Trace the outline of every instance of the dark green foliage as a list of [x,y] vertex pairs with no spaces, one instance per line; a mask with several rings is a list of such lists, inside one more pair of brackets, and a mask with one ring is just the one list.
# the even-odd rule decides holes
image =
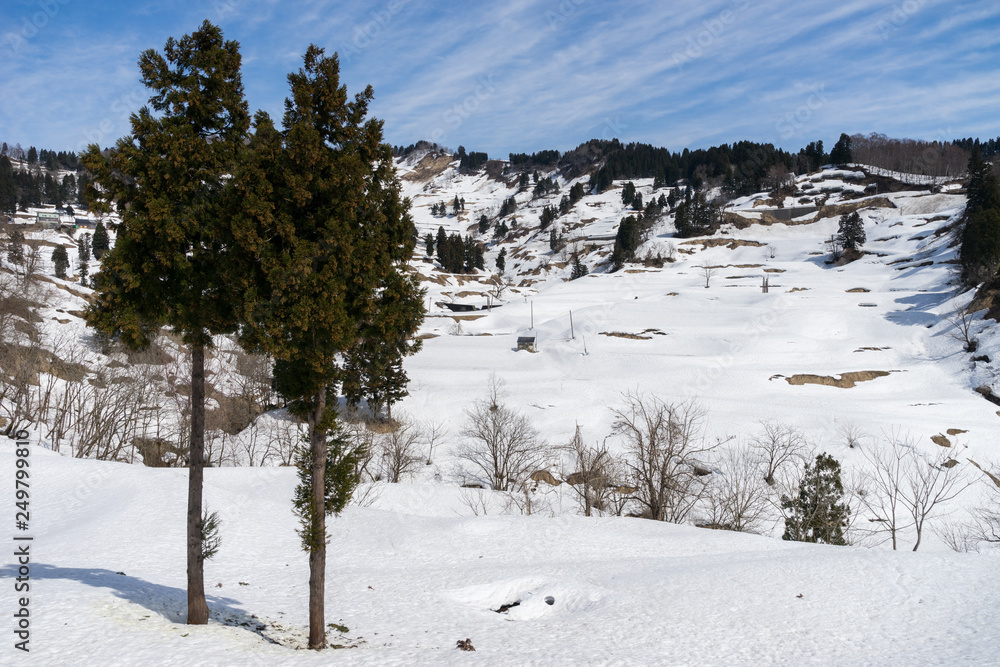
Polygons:
[[556,218],[558,214],[557,209],[553,206],[547,206],[544,207],[540,216],[540,229],[543,230],[547,228]]
[[442,253],[447,243],[447,235],[442,225],[440,226],[436,234],[436,243],[435,245],[437,257],[442,260]]
[[479,219],[478,224],[478,230],[480,234],[485,234],[489,230],[490,224],[488,217],[484,214],[482,214]]
[[967,205],[963,219],[962,244],[960,254],[963,270],[963,280],[969,285],[994,282],[1000,270],[1000,187],[995,167],[982,159],[978,153],[973,153],[968,166],[969,180],[967,186]]
[[685,196],[685,202],[678,206],[675,219],[675,225],[678,237],[687,237],[710,234],[717,228],[721,221],[721,213],[717,206],[707,201],[704,193],[699,191],[689,200]]
[[844,504],[844,490],[840,475],[840,464],[831,455],[819,454],[813,465],[806,464],[803,478],[800,482],[797,496],[793,498],[783,497],[781,501],[782,509],[786,511],[784,540],[841,545],[846,545],[844,533],[850,513],[850,508]]
[[554,252],[559,249],[559,238],[557,232],[555,228],[550,230],[549,239],[549,243],[550,251]]
[[93,235],[92,248],[94,257],[99,260],[102,256],[110,247],[110,241],[108,233],[102,221],[98,221]]
[[668,207],[672,210],[676,206],[677,202],[677,192],[676,188],[672,188],[669,193],[667,199],[667,203]]
[[29,165],[35,165],[38,161],[38,154],[37,150],[34,146],[30,146],[27,155],[27,161]]
[[239,44],[223,40],[221,30],[205,21],[200,30],[179,40],[168,39],[163,56],[152,49],[143,53],[139,63],[144,84],[153,91],[148,104],[131,117],[132,132],[105,155],[97,145],[92,145],[82,159],[93,178],[90,199],[101,212],[115,208],[122,217],[115,248],[104,255],[102,272],[97,276],[97,295],[88,317],[89,323],[137,348],[147,345],[149,333],[165,323],[180,331],[190,345],[211,345],[211,334],[235,330],[238,295],[225,288],[234,282],[219,277],[227,262],[219,242],[225,219],[218,210],[227,174],[232,174],[238,148],[243,143],[249,123],[241,82]]
[[496,265],[497,269],[501,274],[505,271],[506,263],[506,248],[502,248],[496,259]]
[[643,211],[644,207],[643,201],[641,193],[637,192],[634,197],[632,203],[632,208],[637,211]]
[[463,237],[455,233],[442,239],[440,233],[437,244],[437,257],[444,270],[450,273],[463,273],[470,272],[478,268],[484,268],[483,251],[482,245],[469,236]]
[[561,152],[554,150],[544,150],[533,154],[513,153],[509,153],[509,162],[512,167],[548,167],[557,164],[561,156]]
[[89,233],[81,236],[77,241],[80,281],[80,285],[87,285],[87,279],[89,271],[89,262],[91,258],[91,236]]
[[967,216],[962,236],[962,245],[961,254],[964,278],[968,284],[988,283],[996,278],[1000,269],[1000,209],[995,208],[977,211]]
[[[351,442],[346,436],[331,411],[326,417],[322,424],[326,440],[326,455],[324,475],[324,510],[326,515],[337,515],[348,505],[359,482],[358,466],[365,453],[364,448]],[[326,544],[328,535],[315,529],[326,522],[315,521],[312,499],[312,474],[313,454],[307,442],[296,450],[295,461],[298,479],[293,500],[294,511],[300,520],[301,529],[297,531],[302,541],[303,550],[311,552]]]
[[7,254],[7,259],[11,264],[20,265],[24,264],[24,252],[23,247],[25,240],[23,233],[20,229],[15,228],[11,228],[8,233]]
[[5,156],[0,156],[0,215],[6,214],[11,216],[16,212],[17,204],[17,188],[12,165],[9,159]]
[[802,171],[813,171],[817,170],[822,166],[827,163],[827,156],[824,151],[822,140],[814,142],[810,142],[805,148],[800,151],[799,156],[802,161]]
[[217,512],[214,511],[210,513],[206,510],[203,514],[201,525],[201,554],[202,560],[208,560],[216,555],[221,544],[220,528],[221,522]]
[[459,171],[466,174],[475,172],[481,169],[486,164],[489,158],[486,152],[472,152],[466,153],[464,146],[459,146],[456,156],[460,159]]
[[85,210],[89,207],[87,195],[87,189],[90,179],[88,172],[81,172],[77,180],[77,187],[76,200],[77,204]]
[[634,258],[635,251],[641,242],[641,234],[639,222],[634,216],[628,216],[620,222],[616,236],[615,244],[612,256],[612,262],[613,270],[617,270],[621,268],[625,262]]
[[623,186],[621,198],[622,198],[622,203],[626,206],[631,207],[637,193],[633,182],[629,181]]
[[861,246],[866,242],[866,235],[863,222],[859,213],[856,211],[851,213],[842,215],[839,224],[838,237],[844,249],[850,251],[857,252]]
[[435,249],[435,236],[428,232],[425,237],[424,240],[426,252],[426,257],[433,257]]
[[559,187],[555,180],[550,177],[539,179],[533,190],[533,197],[537,198],[552,193],[559,191]]
[[572,256],[572,260],[571,281],[585,276],[589,273],[588,269],[580,257],[580,252],[574,252]]
[[851,150],[851,138],[846,133],[842,133],[839,139],[836,143],[829,156],[830,162],[837,165],[845,165],[853,162]]
[[520,191],[525,191],[529,187],[530,183],[529,174],[526,172],[522,172],[518,179],[518,187]]
[[517,208],[517,204],[515,198],[512,196],[504,200],[499,213],[500,217],[506,216],[514,213]]
[[996,170],[993,165],[983,160],[981,155],[974,153],[970,158],[968,166],[967,201],[966,214],[970,215],[980,211],[1000,208],[1000,190]]
[[68,254],[65,247],[60,245],[53,250],[51,259],[54,265],[55,275],[57,278],[66,279],[67,275],[67,271],[69,264]]
[[508,227],[504,221],[500,221],[495,228],[494,233],[494,239],[503,239],[507,235],[509,231]]

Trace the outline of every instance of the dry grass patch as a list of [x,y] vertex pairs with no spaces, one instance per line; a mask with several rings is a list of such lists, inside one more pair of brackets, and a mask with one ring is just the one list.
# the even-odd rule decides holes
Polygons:
[[859,288],[854,288],[847,290],[846,289],[846,293],[869,293],[870,291],[869,289],[861,287],[857,287]]

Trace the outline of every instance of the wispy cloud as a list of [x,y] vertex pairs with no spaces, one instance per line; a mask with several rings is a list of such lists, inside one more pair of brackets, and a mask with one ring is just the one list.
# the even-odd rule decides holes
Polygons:
[[[835,140],[842,130],[937,138],[941,131],[978,136],[1000,135],[1000,119],[995,112],[1000,96],[1000,8],[991,0],[952,3],[941,0],[848,0],[835,4],[813,0],[791,3],[781,0],[714,0],[677,4],[640,0],[628,4],[581,0],[518,0],[506,3],[471,2],[448,6],[426,0],[385,0],[368,3],[214,0],[208,3],[105,4],[93,15],[70,2],[2,68],[0,117],[5,138],[68,149],[86,129],[107,126],[111,106],[127,97],[137,84],[136,58],[143,48],[161,48],[166,36],[192,31],[203,18],[219,21],[229,38],[241,41],[249,103],[279,116],[287,92],[286,73],[297,68],[308,43],[341,52],[343,78],[352,93],[371,83],[377,92],[372,111],[386,121],[387,139],[397,144],[433,137],[453,147],[459,144],[501,156],[510,151],[569,148],[596,135],[656,143],[676,150],[744,139],[772,142],[793,150],[813,139]],[[0,8],[0,25],[13,26],[35,6],[27,2]],[[113,111],[111,133],[128,131]]]

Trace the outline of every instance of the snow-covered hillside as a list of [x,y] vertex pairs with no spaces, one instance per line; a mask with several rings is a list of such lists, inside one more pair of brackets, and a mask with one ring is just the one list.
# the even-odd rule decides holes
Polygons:
[[[308,575],[290,503],[296,476],[285,464],[296,430],[283,411],[268,412],[240,434],[220,436],[206,480],[206,504],[222,518],[223,548],[206,569],[213,623],[206,627],[185,627],[184,518],[186,471],[72,458],[86,438],[46,423],[32,428],[32,651],[29,662],[5,646],[0,655],[23,664],[401,664],[817,664],[992,664],[1000,647],[995,553],[953,553],[937,532],[965,521],[993,487],[982,471],[1000,467],[1000,408],[981,394],[1000,395],[1000,337],[995,321],[965,316],[979,349],[966,353],[956,318],[974,298],[957,283],[954,226],[966,204],[958,184],[940,184],[933,190],[884,189],[863,165],[800,176],[780,202],[763,193],[729,202],[718,234],[677,239],[672,216],[664,212],[636,253],[638,261],[612,273],[608,262],[619,222],[627,215],[619,182],[602,194],[587,194],[547,229],[539,228],[543,206],[555,206],[576,182],[551,171],[560,191],[537,197],[517,185],[517,174],[461,174],[449,156],[417,154],[397,163],[420,238],[438,232],[469,234],[486,245],[485,270],[463,275],[446,274],[420,243],[411,265],[428,291],[422,350],[405,361],[410,395],[392,409],[398,420],[438,427],[433,452],[401,484],[366,484],[367,497],[332,523],[326,619],[347,627],[333,642],[352,649],[320,654],[303,651]],[[773,507],[755,535],[694,527],[712,518],[699,506],[682,526],[619,516],[582,517],[575,490],[538,484],[530,517],[519,498],[460,485],[479,481],[457,455],[468,411],[486,392],[492,377],[502,382],[505,403],[525,416],[549,445],[564,445],[579,427],[585,441],[624,451],[613,431],[614,413],[631,393],[704,408],[704,440],[720,446],[703,462],[716,478],[727,474],[725,456],[775,424],[802,434],[811,453],[828,452],[843,464],[862,546],[828,547],[781,541],[781,514]],[[183,351],[176,341],[161,340],[160,357],[136,359],[103,349],[80,319],[89,289],[54,278],[47,248],[38,266],[47,279],[33,288],[35,336],[53,353],[33,392],[84,377],[92,388],[121,386],[149,388],[139,400],[157,402],[150,441],[171,439],[183,414]],[[870,451],[890,439],[906,442],[925,457],[945,460],[972,485],[932,516],[918,553],[910,553],[915,534],[907,527],[895,552],[864,529],[872,525],[858,503]],[[233,369],[248,362],[229,340],[221,339],[210,363],[210,408],[231,408],[243,380]],[[828,241],[837,231],[840,214],[856,210],[865,224],[864,257],[849,263],[831,263]],[[575,469],[565,450],[551,448],[545,468],[562,480]],[[511,196],[518,202],[505,237],[493,237],[500,207]],[[14,445],[0,441],[0,475],[14,479]],[[29,232],[45,248],[74,241],[54,232]],[[634,181],[645,202],[664,193],[649,180]],[[121,448],[127,461],[143,459],[131,440],[100,445]],[[577,252],[590,274],[571,281],[571,253]],[[535,337],[536,352],[517,351],[518,337]],[[455,641],[469,638],[477,652],[458,652]],[[507,258],[505,276],[494,269],[501,250]],[[450,215],[432,216],[431,207],[442,201]],[[492,228],[480,235],[477,221],[485,214]],[[454,199],[465,200],[465,210],[452,215]],[[552,228],[564,247],[550,249]],[[17,576],[9,564],[0,577]]]

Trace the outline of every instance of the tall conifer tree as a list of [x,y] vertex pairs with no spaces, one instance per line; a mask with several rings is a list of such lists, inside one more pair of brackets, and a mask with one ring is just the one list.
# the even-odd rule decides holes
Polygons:
[[235,331],[238,300],[222,240],[228,220],[219,207],[238,153],[247,135],[249,120],[240,73],[241,61],[238,42],[225,40],[220,29],[206,20],[197,31],[178,40],[168,38],[162,54],[150,49],[141,54],[139,63],[143,84],[153,92],[147,105],[131,116],[131,134],[119,140],[112,151],[103,155],[98,145],[91,145],[82,160],[93,180],[87,198],[103,212],[115,207],[121,217],[115,247],[105,254],[102,271],[97,275],[97,296],[87,315],[89,323],[134,348],[144,348],[163,324],[180,333],[192,352],[187,539],[188,624],[206,624],[209,612],[204,593],[202,488],[204,459],[205,348],[212,344],[212,335]]
[[328,458],[330,448],[339,441],[331,396],[343,378],[343,361],[353,355],[366,359],[371,347],[407,352],[414,348],[406,342],[423,316],[422,296],[414,280],[402,272],[415,247],[416,233],[393,168],[391,146],[382,142],[382,121],[366,118],[373,92],[370,86],[351,101],[340,82],[338,57],[327,57],[321,48],[309,46],[301,70],[288,76],[291,94],[286,100],[282,131],[277,131],[265,113],[255,117],[255,132],[234,181],[239,195],[233,230],[241,248],[258,259],[256,272],[248,272],[241,288],[246,294],[244,344],[275,356],[275,386],[307,420],[309,448],[301,460],[312,474],[305,475],[297,504],[303,524],[301,535],[310,561],[309,648],[322,648],[326,641],[325,609],[326,515],[342,507],[327,501],[331,497]]

